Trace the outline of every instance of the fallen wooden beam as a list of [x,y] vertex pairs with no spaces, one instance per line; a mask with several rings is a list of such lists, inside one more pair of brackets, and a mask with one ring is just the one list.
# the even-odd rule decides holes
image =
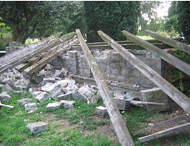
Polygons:
[[180,42],[170,38],[164,36],[156,33],[152,31],[148,30],[145,31],[151,35],[151,37],[152,37],[169,45],[174,47],[175,48],[183,51],[189,54],[190,54],[190,46],[186,45],[188,44],[182,43]]
[[158,56],[160,56],[162,59],[171,64],[188,75],[190,75],[190,65],[186,63],[174,56],[161,50],[161,49],[143,40],[128,32],[124,30],[125,31],[122,31],[123,34],[132,41],[133,41],[141,46],[146,49],[150,51]]
[[55,47],[49,50],[51,51],[48,51],[52,53],[50,54],[39,61],[31,66],[25,69],[23,72],[25,75],[31,75],[35,73],[40,70],[43,66],[46,66],[44,65],[48,63],[47,62],[53,59],[64,51],[68,51],[71,47],[70,48],[70,44],[74,43],[78,40],[75,39],[71,42],[70,42],[69,46],[66,41],[64,44],[60,44],[60,45]]
[[150,127],[144,128],[134,132],[132,132],[133,136],[135,136],[141,134],[146,133],[158,128],[162,128],[162,127],[170,125],[182,120],[186,120],[189,119],[187,115],[181,115],[172,119],[170,119],[166,121],[156,124]]
[[162,77],[155,71],[131,53],[104,33],[102,31],[98,31],[98,33],[102,39],[106,42],[115,50],[122,56],[130,63],[136,68],[143,74],[151,81],[156,85],[164,92],[173,100],[182,108],[187,112],[189,113],[190,111],[190,99],[185,95],[177,89],[175,87]]
[[81,32],[77,28],[76,32],[77,32],[78,39],[82,48],[83,52],[88,64],[91,69],[93,75],[96,82],[101,95],[109,115],[115,131],[120,142],[122,146],[134,146],[134,144],[130,134],[119,111],[113,100],[113,99],[107,85],[99,68],[87,45],[85,42],[84,37],[83,39]]
[[150,135],[138,138],[138,139],[140,142],[141,143],[149,141],[155,139],[165,136],[177,133],[182,131],[187,130],[190,128],[190,123],[185,123],[187,124],[184,124],[170,128],[157,132]]
[[31,63],[27,62],[28,63],[24,63],[17,65],[19,66],[14,67],[20,72],[21,72],[25,69],[31,65]]
[[143,105],[141,106],[146,105],[157,105],[162,106],[166,104],[164,103],[150,102],[146,102],[133,100],[126,100],[131,104],[136,106]]
[[[26,51],[28,50],[23,50],[23,53],[22,50],[17,51],[19,52],[14,52],[13,51],[12,56],[18,56],[14,58],[13,58],[9,55],[7,55],[11,57],[8,57],[6,61],[1,60],[3,61],[0,67],[0,74],[4,72],[10,68],[17,66],[17,65],[26,61],[33,57],[37,56],[40,53],[49,49],[50,49],[55,46],[60,44],[61,43],[66,41],[67,40],[72,38],[75,34],[76,33],[70,33],[63,36],[63,37],[59,39],[55,39],[51,40],[46,44],[43,47],[39,46],[34,49],[34,48],[30,50]],[[5,58],[6,60],[6,57]]]
[[3,104],[0,102],[0,107],[5,107],[13,109],[15,107],[13,106]]

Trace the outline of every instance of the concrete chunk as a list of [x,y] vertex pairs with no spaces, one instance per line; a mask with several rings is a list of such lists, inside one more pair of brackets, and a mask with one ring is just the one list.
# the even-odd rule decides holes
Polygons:
[[46,107],[46,108],[51,109],[59,109],[61,107],[61,103],[59,102],[55,102],[53,103],[49,103]]
[[65,100],[71,98],[72,98],[72,93],[70,91],[69,93],[63,94],[58,96],[57,98],[60,102],[60,100]]
[[126,110],[128,107],[129,109],[130,103],[125,100],[123,100],[125,99],[121,97],[118,97],[114,98],[114,101],[117,106],[119,110]]
[[166,94],[159,88],[152,88],[154,89],[141,90],[141,100],[147,102],[152,102],[163,103],[166,104],[161,106],[159,105],[146,105],[145,109],[149,112],[156,112],[165,111],[169,109],[168,98]]
[[33,100],[30,98],[23,98],[25,99],[17,100],[17,104],[20,105],[24,105],[31,102]]
[[7,101],[11,99],[11,96],[6,93],[8,92],[2,92],[0,95],[0,101]]
[[73,108],[75,101],[61,100],[60,103],[66,108]]
[[42,102],[46,101],[50,99],[50,95],[46,92],[42,92],[42,93],[35,97],[35,98],[38,102]]
[[25,110],[31,112],[35,111],[37,108],[37,104],[35,103],[30,103],[23,105],[25,106]]
[[96,106],[95,112],[96,114],[102,117],[107,117],[108,115],[107,109],[105,107],[101,106],[97,107]]
[[49,129],[49,127],[48,123],[42,122],[37,122],[35,123],[29,124],[26,126],[33,134],[37,134]]

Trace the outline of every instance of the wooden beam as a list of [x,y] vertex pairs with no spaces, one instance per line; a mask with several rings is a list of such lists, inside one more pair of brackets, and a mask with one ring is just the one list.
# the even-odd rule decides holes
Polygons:
[[141,143],[149,141],[155,139],[165,136],[180,132],[186,130],[188,130],[190,127],[190,123],[185,123],[187,124],[184,124],[170,128],[157,132],[150,135],[138,138],[138,139],[140,142]]
[[[59,39],[55,39],[51,40],[46,44],[43,47],[39,46],[35,48],[27,50],[23,50],[23,53],[22,50],[20,50],[17,52],[13,52],[12,55],[7,55],[10,57],[7,57],[6,62],[4,58],[1,63],[2,63],[0,67],[0,74],[4,72],[10,68],[17,66],[17,65],[26,61],[33,57],[37,56],[40,53],[49,49],[50,49],[55,46],[60,44],[61,43],[66,41],[67,40],[72,38],[75,34],[76,33],[71,33],[67,34],[63,36]],[[13,57],[12,59],[12,56],[17,56],[15,58]]]
[[186,63],[174,56],[161,50],[161,49],[143,40],[130,33],[126,31],[122,31],[123,34],[132,41],[133,41],[141,46],[146,49],[150,51],[158,56],[160,56],[162,59],[171,64],[188,75],[190,76],[190,65]]
[[164,36],[149,30],[147,30],[145,31],[151,35],[151,37],[152,37],[169,45],[172,46],[177,49],[184,51],[189,54],[190,54],[190,46],[186,45],[188,44],[182,43],[180,42],[170,38]]
[[71,44],[76,42],[77,41],[79,40],[75,39],[73,41],[68,44],[67,43],[66,41],[64,44],[60,44],[60,45],[53,48],[52,48],[50,52],[53,52],[36,63],[24,70],[23,73],[27,75],[31,75],[35,73],[41,69],[46,63],[47,65],[47,62],[53,59],[63,52],[70,50],[71,47],[70,46]]
[[[89,45],[87,44],[90,50],[95,49],[103,49],[101,50],[106,49],[111,49],[109,45],[101,43],[102,44],[91,44]],[[127,49],[128,49],[136,50],[145,49],[139,45],[135,44],[134,44],[130,43],[132,44],[120,44]],[[169,48],[171,48],[171,46],[163,44],[164,43],[154,43],[152,44],[162,49]],[[73,45],[72,48],[77,50],[81,50],[81,49],[80,45]]]
[[77,28],[76,32],[77,32],[78,39],[82,48],[85,57],[91,70],[96,82],[105,105],[106,105],[106,107],[115,131],[120,142],[122,146],[134,146],[134,144],[130,134],[119,111],[113,100],[113,99],[107,85],[99,68],[87,45],[85,42],[84,37],[83,39],[81,32]]
[[20,72],[21,72],[31,65],[31,63],[27,62],[28,63],[24,63],[17,65],[19,66],[14,67]]
[[0,107],[5,107],[13,109],[14,107],[15,106],[6,105],[1,103],[1,100],[0,103]]
[[145,133],[149,132],[155,129],[164,127],[165,126],[171,125],[177,122],[183,120],[185,120],[190,119],[186,116],[188,115],[181,115],[172,119],[170,119],[166,121],[156,124],[150,127],[144,128],[134,132],[132,132],[133,136],[134,136]]
[[104,33],[102,31],[98,31],[98,33],[102,39],[106,42],[123,57],[136,68],[143,74],[151,81],[160,88],[164,92],[181,107],[187,112],[190,112],[190,99],[185,95],[177,89],[175,87],[162,77],[155,71],[131,53]]

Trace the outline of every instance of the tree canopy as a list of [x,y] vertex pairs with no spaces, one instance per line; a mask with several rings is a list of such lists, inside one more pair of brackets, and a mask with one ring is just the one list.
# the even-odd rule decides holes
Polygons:
[[39,29],[43,27],[48,26],[50,27],[50,25],[53,21],[52,20],[56,18],[60,18],[60,16],[67,15],[69,11],[70,12],[75,9],[73,3],[74,2],[43,2],[37,1],[33,2],[29,1],[20,1],[14,2],[2,1],[4,2],[0,2],[0,8],[1,6],[0,13],[0,18],[1,16],[0,22],[2,22],[11,27],[13,31],[13,37],[15,41],[25,43],[26,39],[32,35],[38,26]]
[[190,6],[190,1],[178,1],[177,9],[178,17],[178,21],[179,27],[181,31],[185,37],[185,40],[188,42],[190,42],[190,8],[189,10]]
[[100,29],[116,40],[122,40],[126,38],[122,35],[121,31],[125,29],[126,30],[134,34],[138,33],[137,32],[137,26],[138,18],[140,14],[140,2],[125,2],[117,1],[91,2],[85,1],[84,4],[85,11],[86,21],[88,28],[88,33],[87,35],[88,41],[96,41],[101,40],[96,32]]

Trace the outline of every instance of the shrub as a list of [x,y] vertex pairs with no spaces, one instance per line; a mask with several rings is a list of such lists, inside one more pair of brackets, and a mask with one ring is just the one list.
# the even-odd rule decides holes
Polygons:
[[5,47],[8,46],[9,43],[7,42],[3,42],[1,39],[0,41],[0,51],[6,50],[5,49]]

